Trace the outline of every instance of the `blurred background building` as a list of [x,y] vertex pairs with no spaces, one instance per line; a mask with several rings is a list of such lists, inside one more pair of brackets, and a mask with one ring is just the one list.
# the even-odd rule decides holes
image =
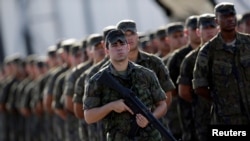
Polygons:
[[[0,0],[0,62],[3,62],[4,57],[14,53],[19,53],[24,56],[30,54],[38,54],[43,55],[47,52],[47,47],[54,44],[59,40],[69,38],[81,39],[92,33],[101,33],[103,28],[109,25],[114,25],[119,21],[123,19],[133,19],[137,24],[139,32],[146,32],[157,29],[158,27],[173,21],[181,21],[193,14],[201,14],[207,12],[213,12],[213,7],[217,2],[221,2],[223,0]],[[243,13],[250,9],[250,3],[246,0],[226,0],[234,3],[238,14]]]

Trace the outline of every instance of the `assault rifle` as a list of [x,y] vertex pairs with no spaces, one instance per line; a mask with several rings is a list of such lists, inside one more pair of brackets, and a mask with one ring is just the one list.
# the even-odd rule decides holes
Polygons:
[[105,85],[115,90],[121,94],[124,99],[126,105],[136,114],[140,113],[141,114],[149,121],[149,123],[153,125],[153,127],[157,129],[164,137],[170,141],[177,141],[173,136],[161,123],[158,119],[154,117],[154,116],[148,109],[134,93],[133,91],[125,87],[124,87],[118,82],[108,73],[104,70],[97,81],[100,83]]

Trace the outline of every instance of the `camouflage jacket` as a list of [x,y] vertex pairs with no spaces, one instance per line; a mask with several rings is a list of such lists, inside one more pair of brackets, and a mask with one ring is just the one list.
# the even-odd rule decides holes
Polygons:
[[[104,84],[97,83],[98,78],[103,71],[107,71],[119,82],[125,87],[131,89],[144,104],[150,109],[154,110],[158,101],[165,100],[165,94],[159,83],[157,78],[154,73],[150,70],[142,66],[130,62],[127,71],[125,75],[119,75],[113,68],[111,64],[106,67],[90,78],[89,82],[86,87],[84,98],[83,102],[85,109],[90,109],[95,107],[99,107],[106,104],[119,99],[122,99],[122,96],[116,91],[108,87],[103,85]],[[103,120],[104,127],[106,132],[108,132],[108,140],[128,140],[128,133],[131,128],[131,124],[135,117],[128,112],[119,113],[112,112],[106,116]],[[144,140],[155,141],[161,140],[161,134],[155,129],[150,125],[140,130],[139,138]]]
[[138,58],[135,63],[145,67],[154,71],[157,77],[162,88],[165,92],[175,89],[175,86],[171,78],[170,79],[169,71],[168,69],[160,58],[155,56],[156,55],[149,54],[145,52],[141,51],[140,50],[138,57]]
[[237,33],[236,38],[235,45],[229,46],[224,43],[222,39],[220,34],[219,34],[203,46],[201,48],[198,54],[194,70],[193,77],[193,88],[204,87],[209,87],[213,101],[213,105],[215,117],[213,120],[214,123],[227,124],[249,124],[250,122],[249,112],[250,104],[250,44],[250,36],[245,34]]

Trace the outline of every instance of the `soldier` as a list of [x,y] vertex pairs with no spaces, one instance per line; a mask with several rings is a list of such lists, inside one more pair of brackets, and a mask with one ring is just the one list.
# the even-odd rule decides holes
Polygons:
[[149,45],[152,49],[152,54],[156,54],[158,51],[157,43],[156,39],[157,41],[155,33],[157,31],[149,31],[148,33],[149,41]]
[[[187,18],[185,22],[184,32],[186,33],[188,39],[188,43],[184,46],[175,50],[168,59],[167,66],[168,67],[170,72],[170,76],[172,80],[175,84],[176,88],[173,94],[173,100],[171,109],[167,113],[166,117],[169,121],[170,126],[170,130],[172,128],[173,132],[175,132],[177,138],[181,138],[186,141],[192,140],[191,132],[192,133],[191,129],[193,129],[192,125],[193,126],[191,118],[192,116],[191,105],[183,100],[178,96],[178,87],[176,83],[177,77],[178,77],[181,63],[186,54],[187,54],[192,50],[196,48],[200,45],[200,39],[196,32],[198,17],[197,15],[192,15]],[[179,134],[179,137],[177,137],[177,134]],[[179,130],[179,126],[180,128],[182,130]]]
[[166,30],[166,26],[160,26],[156,31],[155,36],[157,43],[158,52],[154,55],[156,55],[161,58],[162,58],[168,54],[169,52],[170,54],[170,47],[167,41],[166,42],[167,35]]
[[[128,56],[130,47],[126,40],[125,36],[121,30],[111,30],[107,36],[107,45],[106,43],[107,52],[110,57],[111,64],[104,68],[95,75],[90,78],[89,82],[86,87],[86,90],[84,96],[84,111],[85,119],[87,123],[94,123],[103,120],[104,126],[107,133],[107,140],[126,140],[133,139],[137,138],[150,141],[151,140],[158,141],[156,140],[161,140],[161,136],[159,132],[155,129],[148,126],[148,122],[146,118],[140,114],[133,115],[133,113],[129,107],[127,107],[122,98],[118,93],[111,89],[98,83],[96,81],[102,72],[106,71],[112,75],[112,76],[126,87],[131,88],[136,94],[152,111],[154,116],[158,118],[162,117],[167,111],[166,97],[164,92],[159,84],[158,80],[154,73],[150,70],[141,66],[137,65],[133,63],[128,60]],[[141,127],[136,135],[129,137],[128,133],[132,127],[130,120],[134,119],[135,118],[137,124]],[[145,85],[149,86],[141,87]]]
[[[77,135],[72,137],[71,133],[75,135],[73,131],[72,133],[71,125],[74,125],[74,123],[69,123],[70,118],[67,118],[69,113],[66,111],[64,103],[65,103],[63,92],[65,85],[65,80],[68,76],[69,75],[71,70],[74,66],[72,65],[76,62],[73,63],[72,60],[75,60],[75,56],[72,56],[72,54],[70,52],[75,44],[77,43],[77,40],[73,38],[68,38],[70,39],[63,40],[61,44],[62,48],[61,49],[63,57],[65,67],[66,67],[65,71],[59,74],[55,81],[55,86],[53,89],[53,106],[56,116],[57,116],[56,121],[57,122],[55,125],[57,134],[60,138],[61,141],[63,139],[67,141],[72,140],[77,140]],[[81,59],[83,58],[81,56],[77,56]]]
[[1,80],[0,98],[0,122],[3,124],[0,124],[0,141],[4,141],[9,140],[8,133],[8,122],[7,124],[8,118],[6,117],[8,117],[6,109],[6,101],[7,101],[5,97],[5,92],[4,92],[7,87],[6,87],[9,82],[9,85],[11,85],[10,82],[12,76],[11,71],[11,62],[8,56],[4,59],[3,70],[3,78]]
[[9,93],[6,105],[6,108],[8,111],[10,123],[9,124],[10,129],[9,127],[10,132],[8,133],[12,134],[11,136],[11,140],[16,141],[16,140],[20,141],[24,141],[25,140],[24,135],[24,122],[23,117],[20,113],[19,110],[18,103],[22,97],[23,96],[18,93],[18,87],[21,82],[27,77],[27,74],[25,68],[26,63],[25,62],[22,58],[21,61],[20,59],[16,65],[17,69],[17,71],[15,76],[16,78],[16,80],[11,87],[10,93]]
[[[117,28],[122,30],[125,34],[127,41],[130,44],[131,48],[129,54],[129,60],[134,62],[138,64],[148,68],[154,71],[155,72],[158,79],[162,88],[164,89],[167,98],[166,99],[166,100],[168,107],[170,107],[172,100],[172,92],[175,88],[175,87],[169,75],[169,73],[168,69],[160,58],[152,54],[149,54],[139,50],[138,47],[138,38],[136,25],[135,21],[131,20],[128,20],[124,19],[126,20],[122,20],[117,24]],[[166,122],[166,121],[161,119],[164,125],[167,126],[168,126]]]
[[[80,43],[74,39],[68,39],[61,44],[64,46],[68,46],[69,50],[68,57],[66,58],[69,69],[63,73],[59,75],[56,81],[56,85],[57,87],[55,90],[55,110],[58,114],[64,121],[64,130],[62,131],[65,136],[65,140],[68,141],[74,140],[77,141],[81,140],[79,138],[78,131],[76,130],[78,126],[78,121],[70,110],[66,108],[67,99],[66,98],[65,88],[67,88],[67,89],[72,86],[67,86],[67,83],[72,73],[73,69],[83,61],[83,53],[81,49],[80,48]],[[62,114],[63,116],[60,115]]]
[[34,89],[34,93],[35,93],[32,98],[32,104],[31,104],[33,112],[38,116],[42,116],[43,112],[42,97],[42,93],[45,86],[46,81],[47,79],[46,75],[48,71],[48,66],[46,62],[45,58],[41,57],[37,59],[36,58],[35,66],[35,70],[36,74],[38,74],[37,82],[37,86]]
[[238,32],[242,32],[243,34],[243,29],[242,18],[242,14],[238,14],[236,15],[237,19],[237,25],[236,29]]
[[[53,111],[49,109],[48,110],[49,106],[46,107],[46,103],[44,103],[46,98],[44,94],[47,90],[47,84],[55,71],[59,66],[61,62],[59,57],[57,53],[57,47],[56,45],[52,45],[48,47],[47,52],[47,58],[46,62],[48,66],[48,70],[49,69],[45,76],[44,76],[46,80],[45,85],[42,91],[42,99],[44,119],[45,132],[46,140],[48,141],[52,141],[55,134],[53,128]],[[50,99],[52,97],[51,95]],[[49,97],[48,95],[47,97]]]
[[39,141],[43,141],[47,140],[48,141],[48,138],[45,133],[46,133],[45,119],[44,109],[42,103],[43,90],[45,86],[47,79],[48,66],[44,57],[40,56],[42,57],[37,58],[35,64],[35,72],[38,76],[36,80],[36,84],[34,87],[32,92],[33,94],[31,98],[31,106],[33,114],[35,115],[38,123],[37,124],[36,128],[39,128],[36,130],[39,130],[39,133],[36,138]]
[[[64,113],[59,110],[58,109],[57,114],[55,114],[56,112],[54,108],[55,104],[55,99],[56,85],[56,81],[59,76],[70,68],[69,67],[68,61],[70,60],[67,60],[69,51],[69,45],[62,46],[63,42],[68,40],[61,40],[63,41],[59,41],[57,44],[58,49],[56,51],[58,52],[56,52],[58,56],[60,66],[59,66],[54,69],[52,69],[52,71],[49,77],[45,87],[43,97],[43,101],[44,107],[46,112],[51,115],[52,120],[51,122],[53,130],[53,140],[63,140],[65,135],[64,132],[64,121],[58,116],[59,114],[63,115]],[[61,103],[56,103],[58,107],[59,107]]]
[[[104,55],[105,57],[105,52],[103,46],[103,38],[101,34],[95,33],[96,34],[91,34],[87,39],[87,45],[91,52],[93,58],[92,59],[91,63],[85,63],[85,65],[82,64],[79,68],[74,69],[66,81],[66,83],[68,82],[68,85],[66,84],[66,90],[64,94],[65,94],[66,98],[66,108],[70,111],[68,115],[71,120],[71,122],[68,124],[72,126],[72,120],[74,120],[74,123],[76,123],[75,127],[76,125],[78,128],[78,119],[72,115],[71,114],[71,111],[73,114],[73,103],[72,99],[74,92],[75,81],[79,78],[79,76],[83,73],[90,67],[97,62],[98,62],[103,59]],[[79,133],[78,130],[71,128],[75,131],[71,131],[71,133],[76,132],[74,133]],[[74,85],[72,86],[68,86],[69,85]],[[71,90],[67,89],[70,88]],[[72,134],[71,136],[73,137]],[[70,114],[71,116],[70,118]],[[70,83],[72,84],[69,84]],[[72,138],[71,139],[72,141]]]
[[[199,46],[198,48],[192,51],[188,54],[185,57],[182,62],[180,69],[180,74],[177,80],[178,88],[180,97],[187,102],[189,102],[193,106],[189,109],[193,111],[192,118],[194,124],[194,128],[192,128],[192,135],[196,137],[197,138],[193,138],[193,140],[206,141],[207,139],[206,133],[207,131],[207,126],[210,122],[210,117],[209,113],[210,109],[210,104],[199,96],[194,94],[194,92],[192,88],[193,70],[196,58],[197,55],[200,48]],[[218,31],[218,29],[217,25],[215,21],[215,14],[206,13],[199,16],[198,25],[198,34],[201,39],[201,46],[204,44],[216,35]]]
[[170,23],[166,25],[166,32],[167,36],[166,40],[169,45],[170,49],[170,52],[162,58],[163,61],[167,66],[168,60],[171,56],[173,52],[177,49],[181,48],[182,47],[187,44],[185,35],[184,30],[184,26],[182,22],[172,22],[174,23]]
[[149,41],[149,37],[147,36],[145,36],[139,39],[140,45],[139,45],[141,50],[148,53],[153,53],[153,50],[151,45],[150,47]]
[[[108,56],[103,56],[104,55],[97,52],[102,52],[100,48],[99,49],[100,51],[94,49],[93,51],[96,52],[94,56],[94,61],[95,59],[93,66],[92,66],[80,75],[81,76],[77,79],[74,90],[74,99],[73,97],[74,105],[74,112],[77,118],[79,118],[79,129],[80,135],[82,140],[93,141],[97,140],[100,141],[105,141],[105,134],[103,134],[103,128],[99,121],[97,124],[93,124],[92,127],[89,127],[86,123],[84,119],[83,109],[83,105],[82,101],[84,93],[84,88],[89,78],[93,75],[109,60]],[[116,29],[116,27],[111,25],[112,26],[108,26],[103,29],[103,40],[104,41],[100,42],[97,40],[92,40],[101,43],[99,46],[102,45],[104,51],[106,42],[105,41],[107,33],[112,30]],[[97,58],[101,58],[101,56],[104,58],[101,60]],[[93,132],[92,128],[96,130]],[[92,48],[96,48],[94,47],[92,46]]]
[[214,9],[216,21],[220,27],[220,32],[211,40],[202,46],[198,54],[194,69],[193,76],[193,88],[195,89],[195,93],[206,98],[212,102],[212,118],[211,120],[212,124],[216,124],[233,125],[237,124],[240,125],[246,125],[250,123],[249,98],[250,91],[249,74],[249,64],[250,60],[248,56],[250,55],[249,47],[250,41],[250,35],[242,34],[236,31],[236,12],[233,3],[222,2],[216,5]]
[[247,13],[242,14],[241,22],[242,26],[242,32],[245,33],[250,34],[250,12],[245,12]]
[[130,45],[131,46],[128,58],[129,58],[129,60],[134,62],[137,64],[141,65],[154,71],[159,80],[161,86],[164,90],[167,98],[166,99],[167,105],[170,106],[172,97],[172,93],[171,93],[175,88],[175,87],[169,75],[169,73],[168,69],[164,64],[160,58],[152,54],[149,54],[140,50],[139,49],[138,43],[138,38],[137,29],[135,21],[127,19],[123,20],[122,20],[117,23],[117,29],[119,29],[123,31],[126,37],[127,41]]
[[36,57],[33,53],[32,55],[27,56],[26,61],[26,69],[28,74],[29,80],[25,85],[22,92],[24,93],[19,93],[20,101],[20,103],[19,108],[21,113],[24,117],[25,119],[26,135],[26,139],[27,141],[31,140],[31,141],[38,137],[39,133],[39,128],[36,128],[38,124],[37,119],[33,112],[32,114],[31,100],[34,94],[35,95],[38,93],[34,93],[34,88],[36,87],[37,83],[38,74],[35,73]]
[[[48,64],[50,69],[49,72],[49,77],[47,81],[46,85],[43,92],[43,104],[46,112],[50,114],[53,114],[54,112],[52,107],[53,95],[53,89],[55,82],[55,81],[59,74],[67,70],[67,67],[64,63],[63,65],[64,61],[62,58],[62,51],[58,51],[63,47],[61,45],[62,41],[60,41],[55,45],[56,49],[54,49],[50,52],[49,50],[48,53]],[[54,46],[50,46],[49,48],[54,48]]]
[[8,59],[6,59],[8,66],[10,72],[8,72],[9,74],[8,78],[6,79],[1,92],[0,95],[0,106],[2,110],[1,112],[4,112],[1,114],[5,114],[6,121],[2,124],[4,125],[6,129],[2,132],[8,136],[4,136],[7,137],[6,140],[14,141],[19,139],[21,136],[20,140],[24,139],[22,138],[24,137],[19,134],[19,129],[22,128],[19,120],[21,116],[18,112],[18,107],[16,107],[15,102],[17,94],[16,92],[18,84],[25,78],[25,74],[23,64],[23,60],[20,55],[16,54],[13,55],[9,56],[8,55]]

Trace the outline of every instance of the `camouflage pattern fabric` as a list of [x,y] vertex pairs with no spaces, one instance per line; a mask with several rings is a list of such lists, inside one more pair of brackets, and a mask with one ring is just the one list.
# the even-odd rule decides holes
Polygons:
[[[194,137],[193,139],[200,141],[206,141],[207,139],[207,133],[208,129],[207,128],[210,123],[210,110],[211,104],[206,100],[200,96],[196,95],[193,90],[192,93],[192,99],[193,97],[192,106],[192,122],[194,126],[194,128],[189,130],[189,131],[193,136]],[[179,84],[188,85],[192,86],[193,72],[194,67],[196,58],[199,50],[201,48],[197,48],[186,55],[182,62],[180,70],[180,74],[177,80],[178,85]]]
[[196,88],[205,86],[209,86],[211,92],[211,96],[213,100],[213,113],[212,124],[249,124],[250,122],[249,110],[250,106],[250,96],[249,98],[250,90],[250,39],[249,35],[245,35],[237,32],[235,46],[228,46],[224,44],[220,34],[203,46],[198,54],[197,59],[194,70],[194,74],[193,87]]
[[[130,89],[136,93],[138,98],[142,100],[142,101],[148,108],[153,110],[155,107],[155,103],[161,100],[165,100],[165,93],[161,88],[158,81],[156,76],[152,71],[148,69],[130,62],[128,68],[126,76],[120,75],[112,68],[112,65],[110,65],[92,77],[90,78],[89,82],[86,87],[86,90],[84,96],[84,105],[85,109],[88,109],[101,106],[106,104],[112,101],[117,100],[123,98],[116,91],[107,87],[103,85],[98,85],[97,80],[98,76],[100,75],[102,71],[107,71],[113,75],[122,85]],[[128,112],[118,113],[112,112],[103,119],[104,128],[108,136],[107,140],[119,140],[123,141],[128,140],[128,133],[131,128],[131,123],[135,117]],[[160,141],[161,137],[160,133],[154,128],[153,129],[150,125],[145,128],[140,129],[138,136],[138,140]]]
[[[77,80],[76,79],[75,90],[74,88],[75,93],[73,97],[73,101],[76,103],[80,103],[82,104],[84,92],[84,87],[87,82],[91,76],[95,74],[104,64],[108,62],[108,58],[105,58],[105,59],[93,66],[92,66],[83,72]],[[79,121],[79,135],[82,140],[91,141],[104,141],[106,140],[105,136],[106,136],[103,132],[103,124],[100,122],[89,125],[83,120]]]
[[138,59],[137,59],[135,63],[145,67],[152,70],[156,75],[162,88],[165,92],[175,89],[175,86],[171,78],[170,77],[169,71],[168,69],[160,58],[155,56],[156,55],[145,53],[147,52],[139,51]]

